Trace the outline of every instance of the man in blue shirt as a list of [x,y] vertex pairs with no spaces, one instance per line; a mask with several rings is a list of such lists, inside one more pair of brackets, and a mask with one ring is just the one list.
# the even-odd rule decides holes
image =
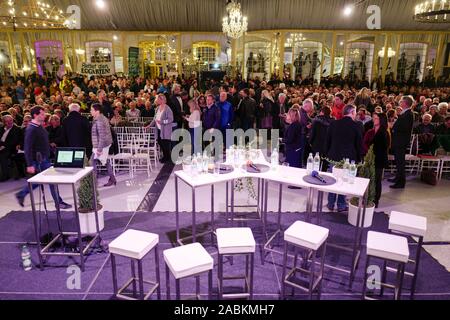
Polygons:
[[220,110],[221,119],[220,120],[220,129],[222,133],[224,141],[224,144],[227,148],[226,137],[226,130],[228,129],[232,129],[232,125],[234,117],[234,113],[232,105],[227,101],[228,96],[226,91],[222,91],[219,98],[219,102],[217,102],[217,105]]

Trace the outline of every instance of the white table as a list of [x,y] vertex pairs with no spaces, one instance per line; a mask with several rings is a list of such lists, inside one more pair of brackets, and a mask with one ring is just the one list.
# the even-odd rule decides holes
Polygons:
[[[96,228],[96,233],[92,240],[87,243],[85,249],[83,246],[82,236],[80,227],[76,185],[80,180],[94,172],[93,167],[87,167],[83,169],[71,169],[71,171],[64,169],[56,169],[52,167],[27,180],[30,191],[30,196],[38,251],[38,255],[41,269],[45,268],[43,256],[80,256],[81,271],[84,271],[84,259],[87,252],[97,240],[100,240],[100,236],[98,216],[97,199],[96,191],[93,193],[95,206]],[[58,228],[59,232],[43,249],[41,244],[38,223],[38,216],[32,186],[37,184],[40,185],[54,185],[59,195],[58,185],[71,185],[73,194],[76,225],[77,230],[74,232],[64,232],[62,229],[62,223],[59,203],[56,203]],[[60,239],[65,247],[65,235],[70,236],[77,236],[79,248],[79,253],[61,252],[48,252],[54,243]],[[96,179],[95,174],[92,174],[93,184],[96,187]]]

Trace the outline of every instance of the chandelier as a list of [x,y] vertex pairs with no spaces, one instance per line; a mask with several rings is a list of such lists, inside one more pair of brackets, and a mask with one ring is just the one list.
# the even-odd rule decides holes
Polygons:
[[297,46],[295,47],[300,46],[300,42],[305,41],[306,39],[303,35],[302,33],[292,33],[286,40],[285,47],[289,48],[292,47]]
[[419,22],[432,23],[450,23],[450,19],[448,19],[450,12],[450,1],[444,0],[439,1],[434,0],[430,1],[426,1],[415,6],[415,10],[414,19]]
[[63,11],[57,7],[40,1],[32,0],[17,1],[11,0],[3,1],[0,5],[0,26],[5,27],[9,25],[14,29],[14,31],[20,28],[45,29],[63,29],[67,28],[72,24],[76,22],[72,21],[69,21]]
[[241,9],[241,5],[234,0],[229,0],[226,7],[227,12],[228,16],[224,17],[222,26],[223,28],[223,32],[229,37],[236,39],[242,36],[247,30],[248,25],[247,18],[248,17],[242,16]]

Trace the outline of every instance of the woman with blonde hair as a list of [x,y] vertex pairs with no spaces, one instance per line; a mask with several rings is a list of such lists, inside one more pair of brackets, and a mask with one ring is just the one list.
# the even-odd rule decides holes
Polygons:
[[371,98],[369,94],[369,89],[365,88],[362,88],[356,97],[356,98],[353,104],[354,104],[357,106],[359,106],[364,105],[367,111],[368,110],[371,114],[374,112],[372,103]]
[[202,132],[201,123],[201,110],[195,99],[190,99],[188,103],[190,114],[189,116],[185,116],[184,119],[188,122],[190,135],[191,139],[191,152],[194,154],[201,152],[201,136]]

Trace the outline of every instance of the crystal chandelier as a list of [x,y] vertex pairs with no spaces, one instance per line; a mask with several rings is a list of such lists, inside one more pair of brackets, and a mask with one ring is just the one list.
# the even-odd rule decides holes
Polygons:
[[289,35],[291,36],[287,38],[285,43],[285,47],[291,48],[292,47],[296,46],[296,47],[300,45],[300,42],[307,40],[304,38],[302,33],[293,33]]
[[447,18],[450,16],[450,0],[434,0],[430,1],[426,1],[415,6],[414,19],[419,22],[432,23],[450,23],[450,19]]
[[234,0],[229,0],[226,9],[228,13],[228,16],[224,17],[222,27],[223,25],[223,32],[229,37],[236,39],[242,36],[247,30],[248,25],[247,18],[248,17],[242,16],[241,9],[241,5]]
[[32,0],[19,1],[9,0],[7,1],[3,1],[0,5],[0,26],[5,27],[9,25],[15,30],[22,28],[39,29],[64,29],[69,27],[74,21],[69,21],[63,11],[55,6],[40,1]]

